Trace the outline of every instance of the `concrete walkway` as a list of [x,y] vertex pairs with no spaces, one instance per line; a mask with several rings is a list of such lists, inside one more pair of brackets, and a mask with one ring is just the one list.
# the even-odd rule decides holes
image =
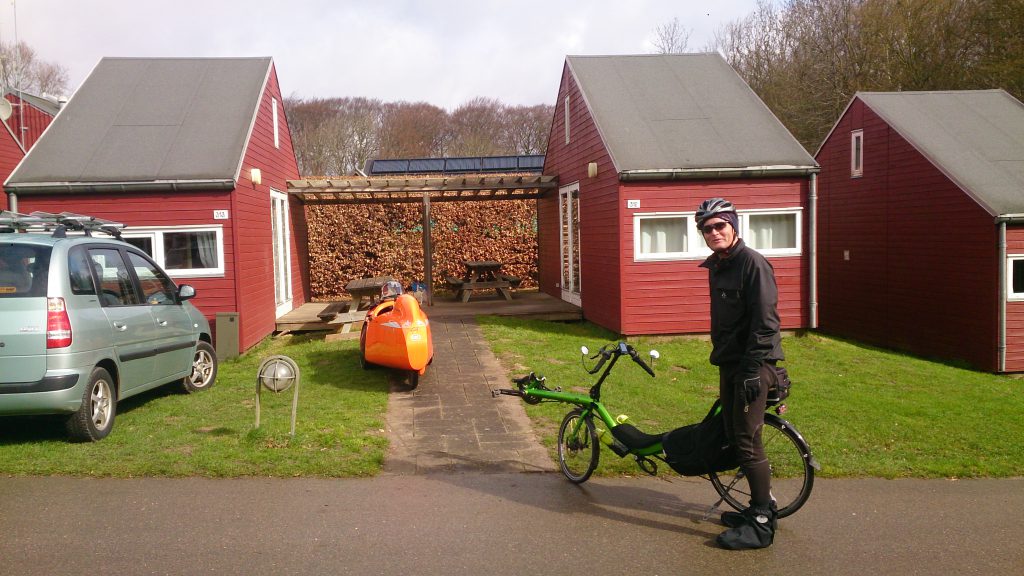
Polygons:
[[418,387],[412,391],[400,381],[393,381],[388,403],[387,424],[391,447],[384,464],[385,474],[421,474],[458,471],[493,472],[524,472],[555,471],[555,466],[535,434],[519,400],[512,397],[492,398],[491,389],[510,386],[510,379],[489,348],[473,317],[431,317],[431,328],[435,351],[434,361],[420,380]]

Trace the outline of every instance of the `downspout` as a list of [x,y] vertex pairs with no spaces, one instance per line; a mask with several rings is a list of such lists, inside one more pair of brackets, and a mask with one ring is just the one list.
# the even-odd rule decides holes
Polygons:
[[1007,254],[1006,233],[1007,219],[997,218],[998,230],[998,273],[999,293],[998,316],[998,344],[997,348],[998,358],[998,370],[1001,374],[1006,371],[1006,353],[1007,325],[1006,321],[1007,303],[1007,265],[1006,258]]
[[817,251],[816,247],[817,239],[817,173],[811,173],[809,181],[808,210],[809,214],[809,240],[808,244],[809,260],[809,328],[814,329],[818,328],[817,277]]
[[18,204],[17,198],[17,194],[11,191],[8,195],[8,210],[12,212],[18,212],[17,202]]

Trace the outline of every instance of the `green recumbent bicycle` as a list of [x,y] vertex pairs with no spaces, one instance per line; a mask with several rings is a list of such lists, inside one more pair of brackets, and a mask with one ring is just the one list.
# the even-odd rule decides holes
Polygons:
[[[605,369],[587,395],[548,388],[544,377],[531,374],[514,380],[517,388],[493,390],[492,395],[509,395],[521,397],[526,403],[559,402],[575,405],[562,420],[558,434],[557,452],[560,469],[567,479],[578,484],[586,481],[597,467],[602,442],[619,457],[632,456],[640,469],[652,476],[657,474],[659,460],[683,475],[704,477],[709,480],[721,498],[708,509],[708,515],[724,501],[737,510],[747,508],[750,495],[742,471],[737,468],[731,448],[724,440],[724,430],[717,399],[703,422],[660,434],[646,434],[630,424],[615,420],[600,400],[601,387],[620,357],[628,356],[653,377],[655,373],[631,345],[624,342],[606,344],[588,359],[597,360],[591,369],[586,367],[589,349],[581,347],[584,369],[591,375]],[[779,416],[787,410],[780,397],[772,398],[770,393],[768,407],[774,406],[775,413],[766,412],[762,440],[772,471],[772,492],[780,518],[794,514],[809,498],[813,485],[815,469],[820,469],[807,443],[794,426]],[[659,352],[651,350],[652,364]]]

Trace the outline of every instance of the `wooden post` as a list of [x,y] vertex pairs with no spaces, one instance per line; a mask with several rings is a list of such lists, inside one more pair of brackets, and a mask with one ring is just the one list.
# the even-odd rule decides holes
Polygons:
[[432,248],[430,218],[430,193],[427,191],[423,191],[423,223],[422,221],[423,235],[424,267],[424,280],[426,293],[425,300],[428,306],[432,306]]

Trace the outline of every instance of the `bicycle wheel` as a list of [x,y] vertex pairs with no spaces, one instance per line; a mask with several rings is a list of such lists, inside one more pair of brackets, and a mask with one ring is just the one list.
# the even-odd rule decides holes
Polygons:
[[[773,414],[765,414],[765,426],[762,430],[762,442],[772,470],[772,496],[776,501],[779,519],[788,516],[802,507],[809,497],[813,486],[814,476],[814,465],[810,449],[797,430],[787,421]],[[740,469],[709,474],[711,482],[718,494],[731,506],[737,510],[742,510],[749,506],[750,493],[749,486]]]
[[588,416],[583,418],[581,409],[576,409],[566,414],[559,428],[557,452],[561,471],[571,482],[579,484],[587,480],[595,469],[598,463],[600,446],[592,419]]

